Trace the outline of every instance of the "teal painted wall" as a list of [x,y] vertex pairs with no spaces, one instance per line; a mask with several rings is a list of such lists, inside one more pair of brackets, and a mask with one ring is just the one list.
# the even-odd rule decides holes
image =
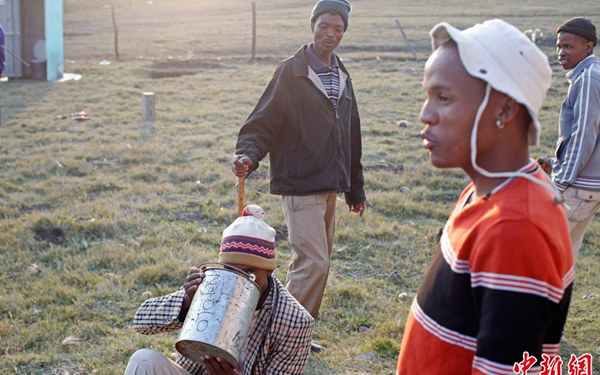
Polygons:
[[63,31],[63,0],[45,0],[44,4],[45,22],[45,35],[47,55],[47,63],[46,67],[47,73],[47,81],[53,81],[58,80],[62,78],[64,74],[64,54]]

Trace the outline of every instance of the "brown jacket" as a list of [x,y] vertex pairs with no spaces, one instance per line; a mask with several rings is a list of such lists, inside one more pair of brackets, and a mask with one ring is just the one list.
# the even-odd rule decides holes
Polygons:
[[298,50],[295,55],[281,62],[257,104],[240,130],[236,147],[236,154],[246,154],[252,161],[252,170],[256,169],[263,158],[269,153],[271,179],[270,190],[272,194],[285,195],[304,195],[337,192],[344,192],[347,205],[365,201],[364,182],[362,167],[360,160],[362,152],[360,122],[356,101],[348,72],[341,62],[339,64],[340,84],[337,112],[327,96],[316,73],[309,68],[305,55],[306,45]]

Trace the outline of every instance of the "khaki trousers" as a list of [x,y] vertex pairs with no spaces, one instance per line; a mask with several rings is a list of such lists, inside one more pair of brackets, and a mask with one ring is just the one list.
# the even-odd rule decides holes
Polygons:
[[304,196],[283,196],[282,201],[289,239],[293,252],[288,268],[286,288],[292,294],[316,320],[327,281],[335,231],[335,210],[337,195],[336,193],[321,194]]
[[574,258],[576,257],[583,241],[584,235],[596,214],[600,208],[600,191],[585,190],[572,187],[568,187],[563,193],[568,217]]
[[176,363],[163,355],[150,349],[140,349],[132,355],[129,361],[124,374],[127,375],[188,375],[190,373]]

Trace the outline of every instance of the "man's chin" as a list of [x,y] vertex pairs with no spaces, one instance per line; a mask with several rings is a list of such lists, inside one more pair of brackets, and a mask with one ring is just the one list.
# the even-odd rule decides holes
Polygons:
[[572,69],[572,67],[570,63],[565,61],[566,62],[560,62],[559,60],[559,64],[563,70],[568,70]]

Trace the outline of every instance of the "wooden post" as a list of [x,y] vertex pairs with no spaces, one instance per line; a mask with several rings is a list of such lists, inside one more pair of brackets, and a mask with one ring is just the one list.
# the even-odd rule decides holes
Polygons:
[[239,178],[238,176],[238,216],[242,216],[242,214],[244,207],[244,200],[245,182],[245,178],[244,176],[240,176]]
[[412,44],[408,38],[407,37],[398,19],[395,20],[395,21],[403,36],[408,45],[411,50],[416,61],[419,61],[419,59],[414,48],[413,48]]
[[112,19],[115,35],[114,39],[115,49],[116,59],[119,60],[118,40],[118,30],[116,22],[114,7],[113,3],[112,5],[111,3],[111,11]]
[[143,92],[142,95],[142,112],[143,120],[148,121],[155,121],[155,96],[153,92]]
[[256,37],[256,7],[255,2],[252,2],[252,51],[251,60],[254,61],[255,59]]

